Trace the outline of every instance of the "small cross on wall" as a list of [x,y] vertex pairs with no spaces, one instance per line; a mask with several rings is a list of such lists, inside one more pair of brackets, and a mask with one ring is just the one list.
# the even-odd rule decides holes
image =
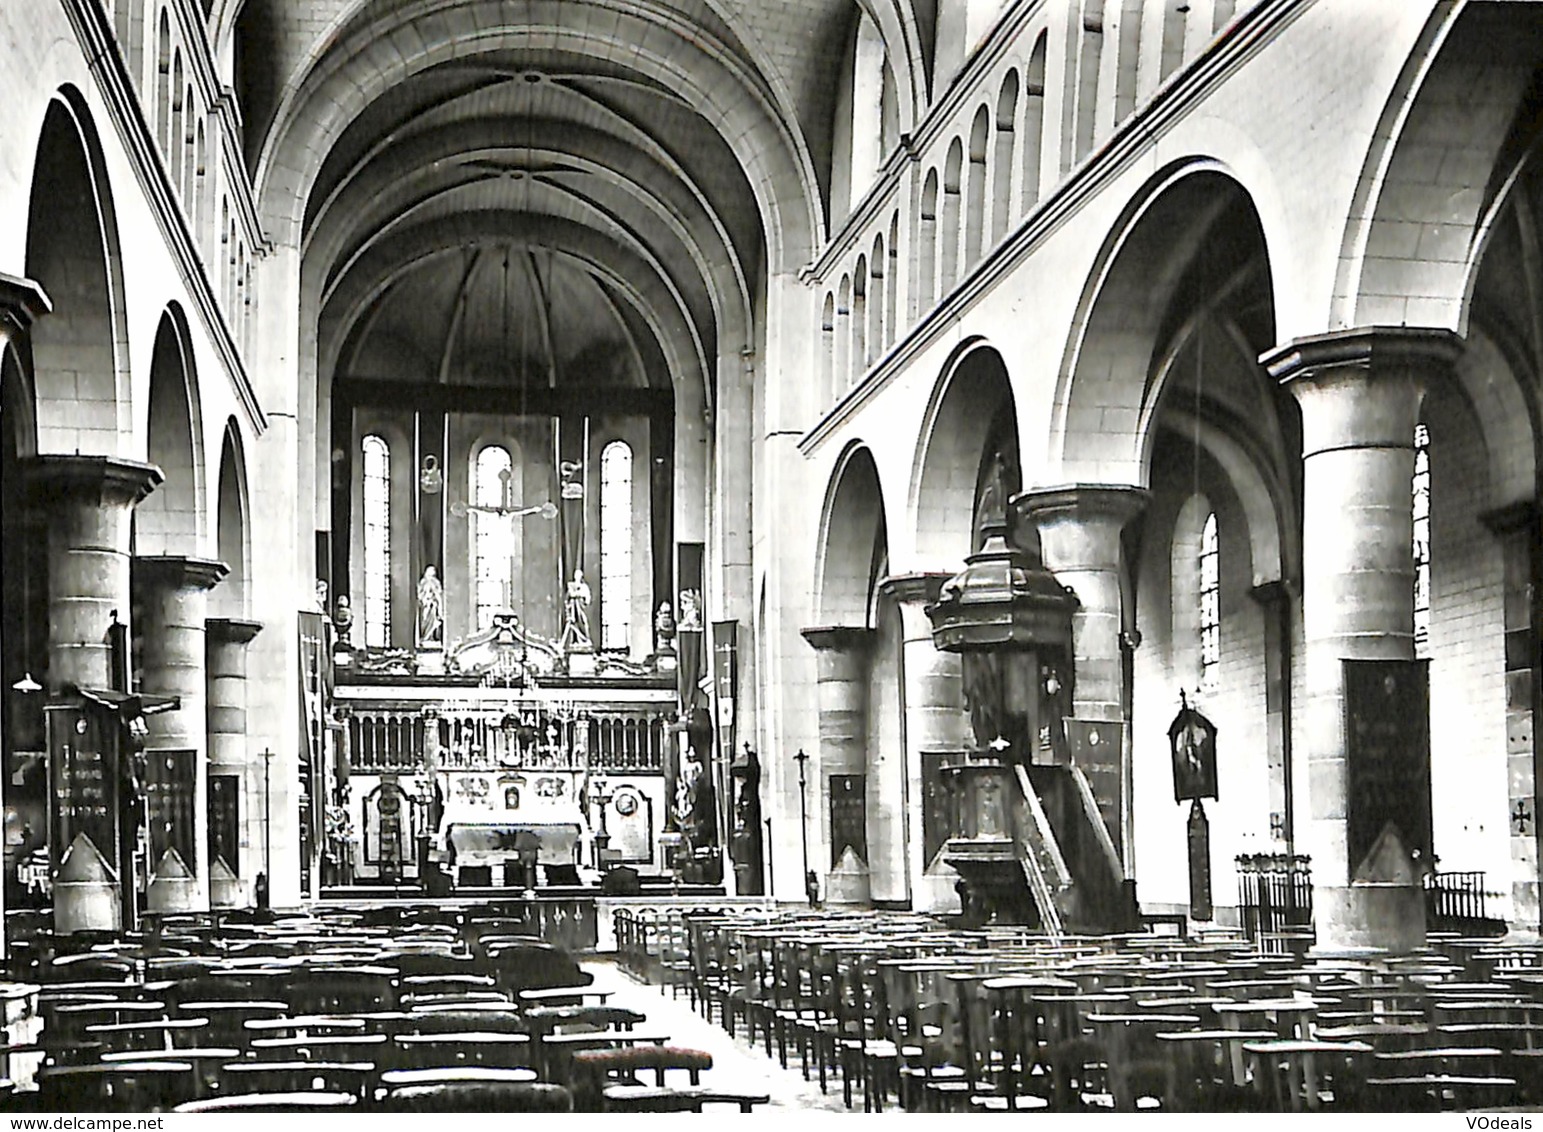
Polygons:
[[1517,800],[1515,805],[1510,815],[1513,834],[1524,835],[1529,832],[1529,825],[1533,821],[1533,817],[1528,799],[1522,798]]

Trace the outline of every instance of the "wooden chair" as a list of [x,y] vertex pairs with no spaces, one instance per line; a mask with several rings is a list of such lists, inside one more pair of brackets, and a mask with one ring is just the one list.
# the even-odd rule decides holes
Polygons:
[[172,1111],[182,1113],[240,1112],[263,1113],[308,1112],[330,1112],[353,1107],[359,1103],[359,1098],[351,1094],[316,1091],[304,1091],[291,1093],[259,1093],[232,1095],[188,1102],[176,1106]]
[[374,1103],[376,1109],[387,1112],[446,1113],[532,1112],[545,1113],[564,1113],[573,1111],[573,1099],[569,1090],[560,1085],[540,1082],[448,1081],[440,1083],[394,1087]]
[[368,1097],[370,1085],[378,1074],[376,1064],[368,1061],[314,1060],[292,1060],[264,1061],[232,1060],[223,1065],[224,1080],[238,1093],[295,1093],[317,1091],[348,1094],[364,1099]]
[[164,1112],[192,1099],[195,1088],[192,1063],[187,1061],[145,1060],[67,1066],[45,1067],[38,1074],[39,1106],[44,1111]]

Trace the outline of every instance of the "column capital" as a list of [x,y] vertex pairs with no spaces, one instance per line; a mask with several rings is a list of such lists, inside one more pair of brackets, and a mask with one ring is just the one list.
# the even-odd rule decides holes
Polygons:
[[38,317],[51,311],[53,305],[39,283],[29,279],[0,272],[0,343],[16,333],[25,332]]
[[867,649],[872,639],[872,630],[864,627],[852,627],[832,626],[830,627],[811,627],[801,630],[801,634],[816,651],[854,653]]
[[1479,521],[1494,535],[1498,538],[1524,533],[1530,528],[1536,530],[1539,524],[1543,522],[1543,507],[1534,499],[1524,499],[1481,513],[1478,517]]
[[1392,326],[1370,326],[1345,329],[1297,338],[1263,353],[1258,360],[1272,377],[1284,384],[1294,381],[1310,380],[1347,371],[1370,374],[1415,369],[1450,368],[1462,352],[1464,340],[1453,331],[1443,328]]
[[1450,330],[1414,327],[1366,327],[1295,339],[1260,356],[1260,364],[1295,396],[1302,413],[1302,449],[1304,458],[1323,452],[1356,448],[1411,448],[1421,402],[1427,387],[1449,375],[1463,348],[1463,340]]
[[95,502],[100,505],[135,506],[163,483],[164,473],[154,464],[108,456],[46,454],[28,458],[24,464],[29,493],[34,504],[45,507],[56,505],[62,497],[79,502]]
[[900,604],[928,605],[938,601],[943,584],[954,574],[947,572],[912,572],[887,576],[879,582],[880,591]]
[[146,583],[179,590],[210,590],[229,573],[229,567],[220,561],[187,556],[161,555],[134,557],[132,564],[133,571]]
[[1115,523],[1121,528],[1143,511],[1150,501],[1151,493],[1146,489],[1132,485],[1076,483],[1027,490],[1010,497],[1009,510],[1015,519],[1027,519],[1038,527],[1048,521],[1083,521],[1104,519]]
[[230,618],[219,617],[206,619],[205,626],[207,636],[212,644],[225,644],[244,645],[250,642],[263,628],[263,622]]

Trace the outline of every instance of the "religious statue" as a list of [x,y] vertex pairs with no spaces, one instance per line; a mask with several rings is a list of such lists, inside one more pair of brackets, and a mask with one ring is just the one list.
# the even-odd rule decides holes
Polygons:
[[328,605],[328,582],[324,579],[317,579],[315,583],[315,595],[316,607],[319,611],[326,612]]
[[591,599],[591,592],[581,569],[575,569],[573,579],[566,587],[564,623],[561,644],[569,648],[587,649],[593,647],[589,630],[588,609]]
[[682,589],[680,593],[681,615],[678,628],[682,630],[699,631],[703,629],[701,610],[701,596],[700,591],[693,589]]
[[336,633],[337,641],[342,645],[348,645],[353,618],[349,595],[343,594],[338,596],[333,615],[333,623]]
[[656,652],[669,652],[674,650],[674,644],[676,625],[671,607],[668,602],[662,602],[659,607],[655,620],[656,644]]
[[443,613],[444,599],[443,588],[433,564],[427,565],[417,588],[418,613],[417,640],[419,646],[443,643]]

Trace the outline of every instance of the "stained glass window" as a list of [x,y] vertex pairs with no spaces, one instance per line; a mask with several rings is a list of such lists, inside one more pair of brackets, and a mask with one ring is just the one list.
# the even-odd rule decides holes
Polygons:
[[1202,529],[1199,557],[1199,625],[1202,692],[1215,692],[1220,656],[1219,573],[1219,549],[1216,516],[1213,512],[1208,514]]
[[632,571],[632,510],[633,458],[631,449],[625,442],[617,440],[606,445],[601,455],[600,516],[601,600],[601,645],[605,648],[626,648],[630,635]]
[[1414,579],[1414,639],[1416,655],[1421,658],[1428,655],[1431,620],[1431,555],[1430,500],[1431,478],[1428,428],[1423,424],[1418,424],[1414,432],[1415,459],[1412,489]]
[[[491,626],[494,612],[512,607],[512,563],[514,555],[515,522],[505,515],[473,512],[473,534],[476,622],[478,630]],[[508,485],[512,472],[512,458],[507,448],[489,444],[479,452],[475,464],[473,490],[474,502],[480,506],[495,507],[509,506]]]
[[384,437],[372,434],[363,438],[363,551],[365,643],[367,647],[388,647],[391,635],[391,515],[390,448]]

